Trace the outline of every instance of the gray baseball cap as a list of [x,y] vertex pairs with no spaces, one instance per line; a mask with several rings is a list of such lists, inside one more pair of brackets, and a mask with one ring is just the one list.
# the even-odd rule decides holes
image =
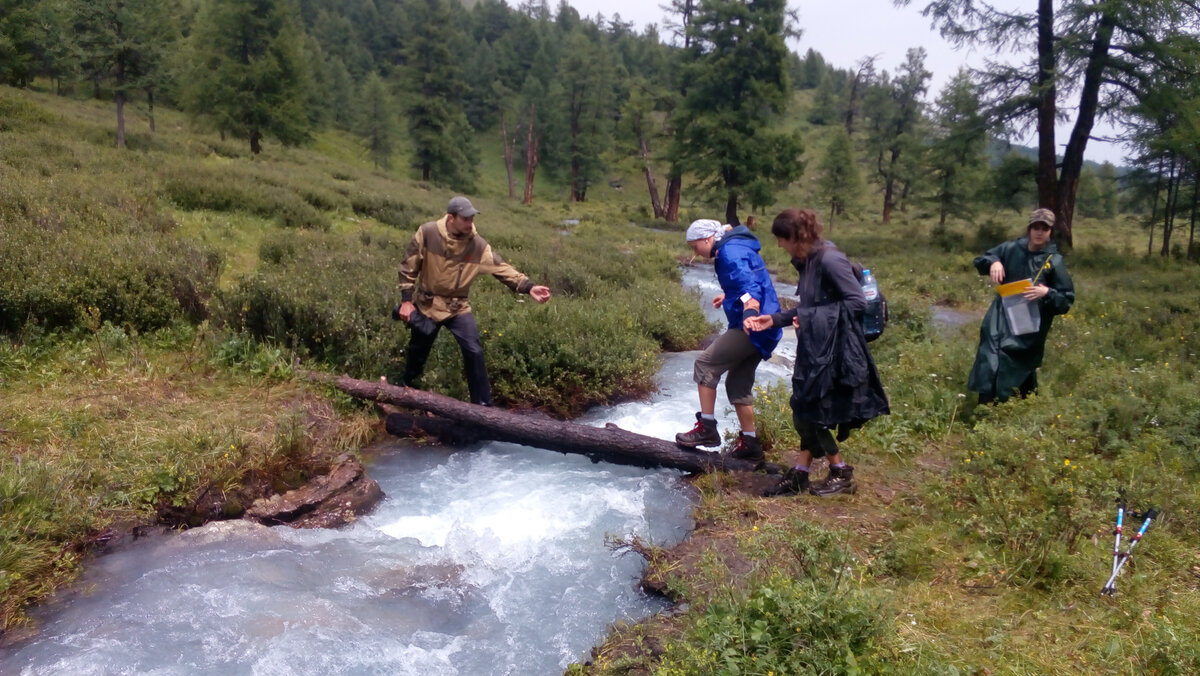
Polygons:
[[472,204],[467,197],[460,196],[456,196],[450,199],[447,209],[447,213],[456,215],[461,217],[468,218],[472,217],[480,213]]

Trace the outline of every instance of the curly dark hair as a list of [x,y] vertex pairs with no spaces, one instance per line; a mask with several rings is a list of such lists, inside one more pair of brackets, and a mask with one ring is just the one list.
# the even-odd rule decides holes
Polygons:
[[821,239],[823,227],[815,212],[809,209],[800,209],[790,208],[779,213],[775,218],[772,224],[771,231],[772,235],[799,245],[799,251],[794,253],[801,258]]

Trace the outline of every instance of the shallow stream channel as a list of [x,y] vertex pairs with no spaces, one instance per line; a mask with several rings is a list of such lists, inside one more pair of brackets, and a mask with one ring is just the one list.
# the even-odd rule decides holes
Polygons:
[[[388,497],[370,514],[342,530],[303,530],[227,521],[177,534],[142,540],[93,560],[77,586],[34,613],[40,632],[24,642],[0,650],[0,674],[244,674],[549,675],[585,658],[616,620],[637,621],[668,607],[665,601],[647,596],[637,586],[645,562],[636,554],[615,552],[609,541],[634,536],[663,547],[677,544],[691,531],[692,494],[679,472],[593,463],[586,458],[500,442],[457,448],[418,446],[399,439],[383,441],[365,452],[369,470]],[[664,355],[657,393],[647,400],[593,410],[580,421],[597,426],[609,424],[664,439],[691,428],[698,403],[691,371],[696,352]],[[684,286],[696,290],[710,320],[725,322],[709,302],[719,291],[711,265],[686,268]],[[795,339],[787,332],[773,359],[759,367],[759,384],[789,375]],[[717,410],[722,430],[736,429],[736,419],[721,390]]]

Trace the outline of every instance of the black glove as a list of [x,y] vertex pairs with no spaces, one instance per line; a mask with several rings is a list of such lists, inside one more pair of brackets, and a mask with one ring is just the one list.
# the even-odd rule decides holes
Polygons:
[[396,305],[391,312],[391,317],[394,321],[398,321],[402,320],[400,312],[400,305]]

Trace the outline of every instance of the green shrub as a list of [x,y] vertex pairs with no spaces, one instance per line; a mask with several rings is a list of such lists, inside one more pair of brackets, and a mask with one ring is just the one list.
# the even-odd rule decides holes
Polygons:
[[267,218],[276,218],[286,227],[326,230],[330,227],[329,217],[317,210],[296,192],[264,180],[252,170],[235,165],[209,166],[183,164],[167,169],[162,186],[163,195],[184,210],[244,211]]
[[415,230],[417,225],[435,218],[431,214],[423,214],[421,209],[397,198],[378,193],[357,191],[344,191],[349,199],[351,209],[358,215],[374,219],[382,223],[405,229]]
[[713,604],[688,628],[686,643],[670,644],[656,672],[664,674],[768,674],[795,674],[872,673],[886,665],[881,649],[886,624],[880,621],[886,615],[876,600],[856,589],[838,591],[818,582],[777,578],[756,586],[746,599]]
[[80,324],[89,308],[95,308],[101,320],[143,331],[165,326],[176,318],[200,319],[206,316],[221,262],[215,252],[175,238],[173,220],[158,213],[147,198],[128,194],[100,183],[79,182],[66,191],[53,179],[10,175],[0,167],[0,219],[6,224],[0,231],[0,330],[12,331],[30,321],[50,327],[71,327]]

